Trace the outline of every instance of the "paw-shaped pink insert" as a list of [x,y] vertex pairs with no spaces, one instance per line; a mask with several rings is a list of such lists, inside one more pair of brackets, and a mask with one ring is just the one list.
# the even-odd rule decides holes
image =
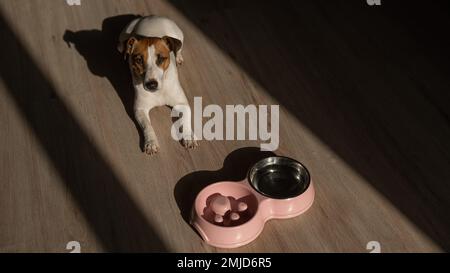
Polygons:
[[227,196],[217,193],[210,195],[207,199],[206,206],[204,209],[204,217],[209,221],[214,224],[224,226],[234,226],[242,224],[247,221],[252,217],[253,213],[251,213],[249,207],[256,205],[256,200],[250,196],[246,196],[238,199],[232,196]]
[[[215,215],[213,220],[217,223],[223,223],[225,215],[229,215],[229,217],[232,221],[236,221],[240,219],[240,216],[238,212],[243,212],[247,210],[248,206],[245,202],[239,202],[233,198],[227,197],[220,194],[216,194],[213,198],[210,203],[210,208]],[[232,208],[237,208],[237,211],[233,211]],[[233,204],[233,207],[232,202],[237,203],[237,205]]]

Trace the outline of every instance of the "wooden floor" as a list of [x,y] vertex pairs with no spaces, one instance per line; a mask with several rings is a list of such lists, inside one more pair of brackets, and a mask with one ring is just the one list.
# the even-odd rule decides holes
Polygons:
[[140,136],[131,115],[133,94],[127,69],[115,48],[117,34],[133,15],[160,14],[173,18],[185,32],[184,64],[180,69],[181,81],[191,102],[194,96],[202,96],[204,104],[280,104],[280,148],[274,153],[296,158],[309,168],[316,187],[316,201],[308,212],[294,219],[269,221],[257,241],[232,251],[245,252],[370,252],[366,248],[368,241],[379,241],[382,252],[437,252],[450,250],[450,90],[448,42],[448,7],[437,2],[394,6],[383,1],[380,7],[368,6],[365,1],[237,1],[81,0],[81,6],[68,6],[64,0],[0,0],[1,79],[0,86],[0,252],[66,252],[67,241],[80,241],[82,252],[217,252],[228,251],[207,246],[186,222],[195,195],[204,185],[223,180],[241,180],[252,163],[269,154],[260,152],[258,141],[202,141],[199,149],[188,151],[170,137],[170,109],[161,108],[150,112],[162,151],[154,157],[145,156],[140,149]]

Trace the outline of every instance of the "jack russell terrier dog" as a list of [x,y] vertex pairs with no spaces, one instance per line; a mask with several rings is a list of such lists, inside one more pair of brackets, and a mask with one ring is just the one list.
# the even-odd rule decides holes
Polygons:
[[158,140],[150,120],[149,113],[152,108],[165,105],[172,107],[172,110],[183,114],[182,123],[182,145],[189,149],[198,146],[191,127],[191,111],[183,89],[179,81],[177,68],[183,61],[181,53],[184,36],[179,27],[170,19],[159,16],[148,16],[138,18],[129,23],[121,33],[119,39],[118,49],[127,61],[131,72],[135,93],[134,111],[136,120],[142,129],[145,139],[144,152],[151,155],[157,153],[159,149]]

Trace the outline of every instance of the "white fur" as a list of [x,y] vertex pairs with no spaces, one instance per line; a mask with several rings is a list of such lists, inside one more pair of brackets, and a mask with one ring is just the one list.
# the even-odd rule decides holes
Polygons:
[[166,36],[177,39],[181,42],[179,47],[174,51],[176,59],[178,65],[183,63],[182,51],[184,39],[184,35],[180,28],[171,20],[165,17],[161,16],[152,15],[149,16],[137,18],[132,21],[124,28],[119,37],[118,50],[122,53],[124,49],[123,46],[124,42],[134,35],[137,35],[145,37],[157,37],[162,38]]
[[146,72],[144,78],[144,83],[155,79],[158,84],[158,87],[162,85],[164,76],[164,70],[156,64],[155,52],[155,48],[152,44],[148,49],[148,57],[146,65]]

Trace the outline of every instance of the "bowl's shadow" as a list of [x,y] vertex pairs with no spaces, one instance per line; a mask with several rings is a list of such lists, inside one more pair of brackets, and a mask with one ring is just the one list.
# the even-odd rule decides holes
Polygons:
[[212,171],[205,170],[193,172],[182,177],[177,183],[174,190],[174,195],[181,214],[184,220],[189,224],[193,205],[196,197],[201,190],[207,186],[216,182],[225,181],[241,181],[246,178],[248,170],[258,161],[264,158],[277,155],[275,153],[267,151],[261,151],[260,148],[254,147],[244,147],[236,150],[230,153],[225,159],[221,169]]

